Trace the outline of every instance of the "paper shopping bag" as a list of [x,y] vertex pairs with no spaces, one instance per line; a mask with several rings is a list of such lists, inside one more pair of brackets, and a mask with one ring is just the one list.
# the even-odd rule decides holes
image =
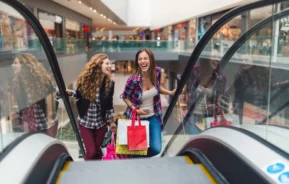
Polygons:
[[[127,128],[128,146],[128,147],[130,151],[135,150],[146,150],[148,146],[147,141],[146,127],[141,125],[140,116],[135,114],[137,113],[134,110],[134,116],[133,114],[132,122],[131,126],[128,126]],[[135,126],[135,121],[137,115],[138,117],[138,126]]]
[[116,140],[116,154],[119,155],[126,155],[124,156],[129,155],[147,155],[147,150],[143,150],[131,151],[128,149],[128,145],[120,145],[118,142],[118,137]]
[[[132,125],[131,124],[132,120],[126,119],[119,119],[118,121],[117,132],[118,144],[121,145],[128,145],[128,139],[127,127]],[[149,121],[145,120],[141,120],[141,124],[146,127],[147,143],[149,148],[150,141],[149,143],[150,136],[149,138]],[[137,124],[136,126],[138,126]]]

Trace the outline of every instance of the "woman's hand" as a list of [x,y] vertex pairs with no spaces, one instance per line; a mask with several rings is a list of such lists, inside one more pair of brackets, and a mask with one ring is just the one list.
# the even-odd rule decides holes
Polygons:
[[[66,92],[68,96],[71,96],[72,94],[72,90],[66,89]],[[59,91],[56,91],[56,95],[59,96],[60,96],[60,95]]]
[[113,122],[111,122],[110,125],[110,131],[112,132],[116,132],[117,128],[116,124]]
[[173,96],[175,94],[176,90],[177,89],[175,89],[171,91],[170,90],[169,95]]
[[151,112],[148,110],[140,109],[136,111],[138,113],[136,114],[143,115],[147,115]]
[[72,90],[66,89],[66,92],[68,96],[71,96],[72,94]]

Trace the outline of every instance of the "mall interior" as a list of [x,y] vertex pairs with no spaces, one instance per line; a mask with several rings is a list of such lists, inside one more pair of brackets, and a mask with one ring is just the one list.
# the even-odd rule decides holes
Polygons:
[[[127,0],[0,0],[0,183],[18,184],[23,183],[32,184],[55,183],[59,184],[90,183],[188,184],[227,183],[240,184],[289,183],[289,0]],[[91,62],[100,54],[105,54],[109,59],[107,76],[115,83],[112,97],[102,92],[105,79],[99,75],[88,85],[79,79],[89,79],[89,75],[94,75]],[[148,101],[153,112],[147,119],[142,114],[142,126],[134,126],[132,119],[137,120],[137,116],[130,116],[134,108],[142,111],[146,108],[143,104]],[[87,90],[96,95],[96,100],[85,99],[83,85],[93,86]],[[149,68],[156,65],[156,72],[150,68],[151,76],[143,70],[147,58],[141,59],[142,52],[148,57]],[[108,118],[108,108],[104,120],[103,111],[106,102],[112,105],[112,113]],[[88,147],[88,134],[84,133],[83,127],[92,132],[92,147]],[[100,153],[100,158],[87,159],[90,152]],[[83,122],[85,117],[85,123],[93,120],[94,128],[84,127]],[[152,89],[157,89],[148,100],[143,97]],[[154,156],[149,155],[156,146],[161,146]],[[159,117],[158,123],[152,125],[151,117]],[[79,105],[82,99],[88,101],[87,107]],[[88,113],[81,118],[81,110],[86,108]],[[152,88],[145,88],[147,76]],[[143,134],[145,143],[137,142]],[[132,148],[130,144],[145,146]],[[132,133],[133,128],[139,128],[137,133]],[[144,48],[153,51],[150,55]],[[76,98],[78,91],[82,96]],[[102,60],[102,67],[106,60]],[[72,90],[71,95],[67,91]]]

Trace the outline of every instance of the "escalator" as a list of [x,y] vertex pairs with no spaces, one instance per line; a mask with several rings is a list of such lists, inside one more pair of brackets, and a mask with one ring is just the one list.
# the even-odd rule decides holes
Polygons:
[[[259,1],[236,8],[223,15],[205,34],[197,45],[189,59],[187,66],[182,76],[176,93],[164,117],[165,130],[163,136],[164,148],[159,158],[139,158],[108,161],[92,161],[86,162],[74,161],[69,153],[66,144],[51,134],[52,128],[59,125],[58,121],[41,131],[19,132],[19,137],[10,142],[3,144],[6,140],[1,133],[2,147],[0,158],[0,183],[58,183],[62,184],[85,183],[194,183],[243,183],[286,183],[285,179],[268,172],[268,168],[280,163],[289,168],[289,155],[284,143],[274,145],[274,140],[263,137],[263,133],[267,133],[266,129],[270,129],[269,123],[265,130],[252,130],[260,127],[232,122],[234,126],[230,127],[223,126],[212,128],[203,127],[203,123],[191,120],[188,116],[199,106],[203,95],[198,95],[192,105],[188,103],[184,114],[178,104],[182,103],[182,94],[194,67],[208,57],[215,42],[222,42],[224,40],[212,39],[215,34],[219,32],[223,25],[237,17],[265,7],[274,7],[288,1],[276,0],[271,1]],[[65,93],[65,86],[54,51],[43,29],[32,13],[17,1],[0,0],[1,10],[5,12],[5,8],[19,17],[23,18],[35,32],[37,39],[31,40],[27,50],[46,66],[50,69],[56,83],[63,98],[63,104],[59,105],[66,111],[79,146],[81,151],[85,153],[69,101]],[[227,64],[238,59],[236,52],[249,47],[246,43],[255,32],[269,25],[274,31],[275,23],[280,19],[286,17],[289,13],[286,9],[282,11],[278,9],[268,14],[266,18],[258,23],[244,29],[240,38],[232,44],[230,48],[221,52],[220,71],[234,73],[235,68],[228,68]],[[9,86],[10,78],[1,75],[0,85]],[[42,45],[43,49],[40,53],[35,45]],[[228,77],[228,87],[235,83]],[[56,93],[52,90],[50,94],[40,97],[45,98]],[[284,94],[284,87],[278,92]],[[57,111],[58,106],[51,110]],[[0,112],[0,117],[4,116]],[[35,102],[40,101],[36,98]],[[247,118],[242,120],[246,122]],[[173,132],[173,134],[165,132]],[[288,131],[284,131],[283,135]]]
[[[121,181],[124,183],[175,183],[216,183],[216,182],[209,173],[205,170],[203,165],[195,164],[187,157],[168,157],[166,158],[144,159],[136,160],[125,160],[95,163],[93,162],[73,162],[69,164],[65,165],[59,177],[59,183],[93,183],[93,181],[97,181],[100,183],[113,183],[116,181]],[[111,174],[116,173],[118,174]]]

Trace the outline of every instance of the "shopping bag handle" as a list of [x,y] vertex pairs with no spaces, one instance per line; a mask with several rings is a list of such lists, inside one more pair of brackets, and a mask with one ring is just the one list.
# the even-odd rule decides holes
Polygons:
[[[221,116],[222,120],[226,120],[222,109],[219,104],[216,104],[218,110]],[[217,119],[216,110],[214,107],[214,121],[217,122]]]
[[114,132],[110,132],[112,133],[111,136],[111,143],[114,147],[115,145],[115,139]]
[[137,114],[137,110],[139,109],[135,108],[133,111],[132,120],[132,124],[133,128],[135,125],[136,115],[138,118],[139,126],[141,126],[140,116],[141,115]]

